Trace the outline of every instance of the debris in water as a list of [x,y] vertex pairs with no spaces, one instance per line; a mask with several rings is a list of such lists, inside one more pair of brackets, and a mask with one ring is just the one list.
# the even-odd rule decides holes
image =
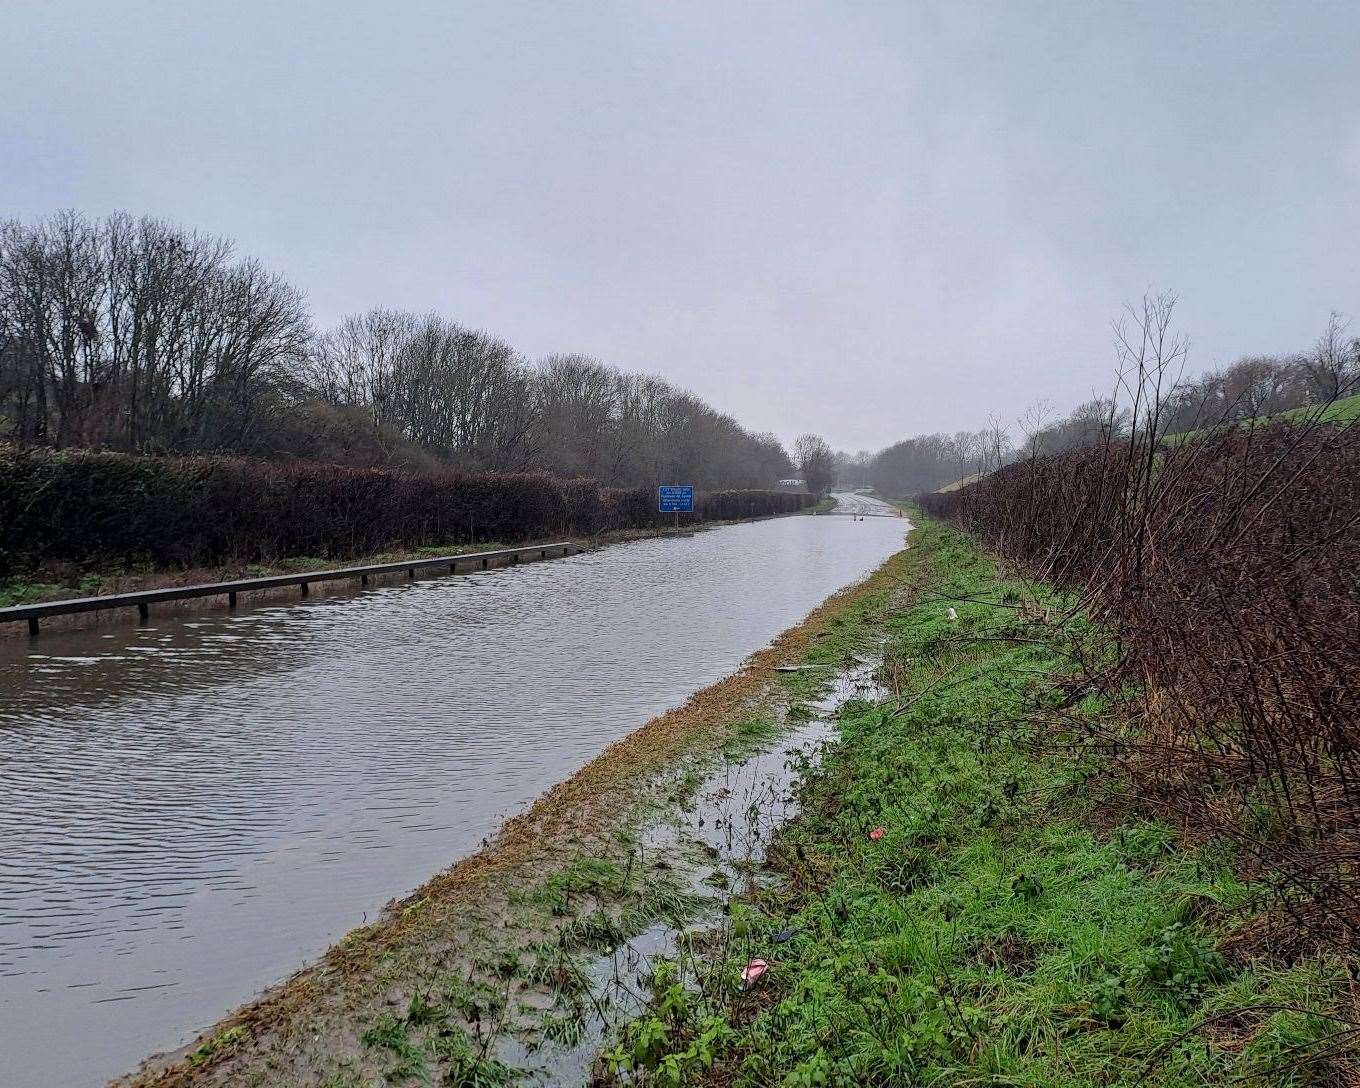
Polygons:
[[747,964],[742,973],[743,989],[749,989],[757,983],[765,974],[768,970],[768,965],[766,961],[759,959],[754,959]]
[[869,838],[874,841],[880,840],[886,834],[886,829],[882,826],[878,826],[870,831]]
[[828,668],[833,668],[838,667],[834,664],[826,664],[786,665],[775,666],[773,671],[784,672],[795,672],[813,669]]

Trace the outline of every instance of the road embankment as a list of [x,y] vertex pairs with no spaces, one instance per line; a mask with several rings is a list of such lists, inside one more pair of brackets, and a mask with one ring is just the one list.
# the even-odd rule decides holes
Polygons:
[[1179,842],[1175,830],[1128,800],[1117,771],[1085,727],[1110,709],[1070,680],[1077,656],[1105,650],[1105,634],[1070,609],[1070,599],[1007,573],[959,532],[924,521],[901,568],[911,599],[883,620],[885,696],[845,706],[837,721],[838,738],[801,777],[800,812],[775,836],[766,865],[725,907],[724,923],[653,966],[648,1006],[604,1049],[596,1073],[630,1083],[740,1085],[961,1084],[1186,1085],[1355,1083],[1357,1029],[1352,961],[1299,944],[1275,944],[1279,924],[1224,842]]

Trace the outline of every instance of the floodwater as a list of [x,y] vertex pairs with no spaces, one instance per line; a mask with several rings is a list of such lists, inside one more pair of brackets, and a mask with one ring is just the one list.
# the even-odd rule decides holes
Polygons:
[[560,560],[129,627],[0,640],[0,1083],[6,1088],[91,1087],[130,1069],[150,1051],[174,1048],[444,867],[472,851],[509,816],[643,722],[718,679],[836,590],[868,573],[900,547],[908,523],[897,518],[791,517],[632,543]]
[[681,952],[681,934],[701,932],[721,922],[735,896],[745,893],[751,883],[765,883],[769,877],[758,868],[775,833],[800,811],[793,792],[804,767],[817,763],[822,746],[835,738],[834,717],[850,699],[880,700],[887,693],[875,678],[881,659],[862,660],[831,680],[831,690],[803,708],[815,717],[795,725],[774,745],[742,760],[726,761],[699,786],[693,804],[669,813],[643,831],[641,842],[646,853],[664,854],[689,891],[708,898],[711,906],[681,929],[659,920],[621,946],[596,960],[589,970],[595,997],[580,1039],[570,1045],[546,1041],[533,1051],[510,1039],[503,1041],[498,1056],[514,1068],[526,1070],[547,1088],[573,1088],[588,1083],[596,1055],[612,1036],[641,1011],[650,997],[648,981],[656,957],[678,959],[683,980],[689,981],[690,958]]

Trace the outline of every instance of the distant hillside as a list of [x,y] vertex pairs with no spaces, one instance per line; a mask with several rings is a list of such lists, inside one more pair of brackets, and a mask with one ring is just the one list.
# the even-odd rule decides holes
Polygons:
[[956,491],[976,482],[984,477],[987,474],[983,472],[976,472],[967,475],[956,481],[936,489],[936,493],[947,493]]
[[1216,433],[1231,425],[1250,428],[1274,422],[1290,422],[1348,423],[1360,418],[1360,394],[1336,400],[1326,405],[1311,405],[1294,408],[1270,415],[1264,415],[1236,423],[1165,435],[1165,442],[1179,443],[1195,437]]

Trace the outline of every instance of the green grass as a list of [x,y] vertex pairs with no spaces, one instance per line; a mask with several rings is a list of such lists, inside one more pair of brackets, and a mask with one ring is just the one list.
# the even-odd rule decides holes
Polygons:
[[1321,422],[1347,422],[1360,418],[1360,395],[1355,395],[1350,397],[1339,399],[1326,406],[1320,413],[1317,407],[1305,407],[1288,410],[1266,418],[1277,420],[1301,420],[1315,417]]
[[731,735],[721,748],[722,758],[730,762],[738,762],[753,755],[769,746],[781,733],[781,726],[772,718],[758,715],[738,722],[734,727]]
[[84,575],[66,584],[27,580],[20,578],[9,580],[0,580],[0,607],[16,606],[51,599],[58,596],[85,595],[98,594],[103,583],[103,578],[97,575]]
[[558,931],[559,945],[573,949],[614,947],[659,919],[679,927],[704,907],[708,901],[684,890],[675,879],[631,863],[623,865],[604,857],[575,857],[559,872],[552,875],[526,899],[552,916],[570,919]]
[[516,1083],[516,1073],[492,1055],[489,1038],[473,1036],[452,1022],[457,1018],[494,1018],[504,1010],[504,995],[497,992],[485,992],[469,986],[454,986],[436,1001],[415,995],[402,1013],[387,1012],[362,1034],[361,1043],[367,1049],[388,1055],[390,1063],[382,1075],[385,1083],[430,1083],[429,1066],[433,1064],[442,1071],[440,1083],[461,1088],[500,1088]]
[[[1291,409],[1271,415],[1258,417],[1240,422],[1236,426],[1250,428],[1276,422],[1348,423],[1360,418],[1360,393],[1353,396],[1339,399],[1325,406],[1307,406]],[[1220,427],[1211,427],[1192,431],[1166,435],[1164,441],[1178,443],[1194,438],[1213,435],[1224,429]]]
[[0,607],[10,607],[47,599],[57,593],[62,588],[54,584],[42,582],[31,582],[19,580],[0,581]]
[[[1093,830],[1098,764],[1091,758],[1032,745],[1032,710],[1060,698],[1055,683],[1067,667],[1062,638],[1023,616],[1064,602],[999,577],[992,563],[957,533],[920,520],[909,555],[921,602],[888,620],[889,654],[909,670],[905,692],[881,703],[852,703],[840,717],[840,739],[804,777],[801,814],[777,837],[770,859],[778,877],[731,906],[731,924],[706,942],[708,952],[659,969],[651,1006],[604,1055],[605,1064],[644,1083],[766,1085],[1171,1085],[1324,1083],[1320,1068],[1285,1069],[1287,1057],[1326,1044],[1343,968],[1322,958],[1284,967],[1232,961],[1217,949],[1223,937],[1256,909],[1256,891],[1236,878],[1223,849],[1180,849],[1168,827],[1125,816],[1109,834]],[[739,984],[741,966],[757,956],[771,964],[767,977],[748,993]],[[1100,634],[1078,622],[1061,637],[1097,641]],[[1077,710],[1094,716],[1102,709],[1089,700]]]

